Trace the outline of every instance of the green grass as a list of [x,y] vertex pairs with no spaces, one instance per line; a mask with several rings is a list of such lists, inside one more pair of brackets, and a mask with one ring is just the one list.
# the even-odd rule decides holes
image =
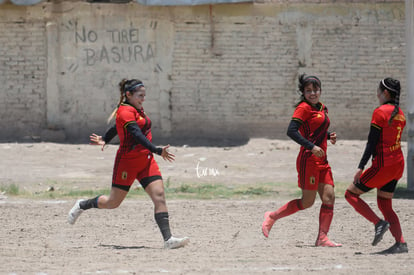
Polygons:
[[[237,186],[221,184],[191,184],[187,183],[177,184],[171,184],[168,179],[165,183],[165,192],[168,199],[238,199],[273,198],[282,195],[287,196],[294,195],[295,191],[291,191],[287,188],[288,184],[283,184],[267,183],[248,185],[237,185]],[[7,196],[26,198],[53,199],[70,198],[82,198],[93,197],[102,194],[109,195],[110,189],[83,189],[85,190],[78,189],[74,190],[68,185],[64,183],[59,184],[57,183],[49,186],[61,186],[43,191],[38,191],[31,193],[26,191],[22,192],[17,184],[4,185],[0,185],[0,191]],[[132,198],[147,197],[146,191],[141,188],[133,188],[128,192],[127,198]]]
[[[173,184],[168,179],[164,182],[165,186],[165,191],[167,199],[202,199],[206,200],[211,199],[260,199],[258,198],[271,199],[284,197],[287,198],[301,198],[301,192],[296,183],[259,183],[248,185],[229,185],[217,183],[213,184],[202,183],[204,184],[189,183]],[[18,184],[4,184],[0,185],[0,193],[11,197],[47,199],[78,198],[88,198],[103,194],[108,195],[111,189],[86,189],[82,190],[80,189],[72,190],[70,184],[55,182],[47,186],[61,186],[47,190],[31,193],[25,190],[21,191]],[[401,184],[397,189],[395,193],[395,198],[414,199],[414,191],[408,191],[405,184]],[[147,194],[143,188],[135,188],[135,184],[128,194],[126,198],[147,198]],[[342,199],[349,183],[335,183],[335,196]],[[363,194],[367,197],[372,197],[376,196],[376,190]]]
[[256,184],[253,186],[233,186],[221,184],[181,184],[175,187],[166,187],[166,193],[169,198],[207,199],[224,198],[222,199],[239,198],[248,198],[269,197],[273,197],[278,194],[276,186],[272,186],[268,184]]
[[16,184],[11,184],[5,185],[7,184],[4,184],[0,185],[0,193],[4,193],[10,195],[15,196],[20,194],[19,186]]

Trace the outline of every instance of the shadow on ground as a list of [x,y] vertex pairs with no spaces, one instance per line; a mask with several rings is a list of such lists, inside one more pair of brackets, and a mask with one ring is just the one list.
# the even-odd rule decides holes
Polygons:
[[102,245],[98,245],[102,247],[109,248],[119,250],[125,250],[129,249],[133,250],[144,249],[153,249],[153,248],[145,246],[128,246],[114,245],[110,245],[100,244]]

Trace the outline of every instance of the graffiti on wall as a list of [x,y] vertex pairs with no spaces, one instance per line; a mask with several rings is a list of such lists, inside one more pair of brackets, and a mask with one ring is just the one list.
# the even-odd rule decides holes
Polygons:
[[124,63],[128,64],[133,63],[145,63],[155,57],[154,45],[151,43],[142,42],[140,38],[140,29],[136,28],[118,29],[117,28],[97,31],[83,26],[76,29],[74,35],[75,43],[82,46],[85,45],[82,49],[82,54],[87,66],[96,66],[106,64],[115,64]]

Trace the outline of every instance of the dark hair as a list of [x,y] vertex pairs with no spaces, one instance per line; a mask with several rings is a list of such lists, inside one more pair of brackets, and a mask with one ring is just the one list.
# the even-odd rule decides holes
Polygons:
[[395,107],[388,122],[389,124],[390,125],[395,117],[399,111],[399,102],[401,90],[401,86],[399,80],[394,79],[390,77],[388,77],[380,81],[379,86],[380,91],[383,92],[386,90],[388,91],[393,101]]
[[121,96],[124,95],[125,97],[125,93],[128,91],[132,93],[134,92],[136,88],[144,86],[142,81],[141,81],[137,79],[130,79],[132,80],[123,79],[119,84],[121,95]]
[[298,87],[300,94],[301,92],[300,101],[295,105],[298,106],[301,102],[305,101],[304,92],[305,87],[309,84],[311,84],[315,87],[317,87],[320,89],[322,89],[321,84],[321,82],[318,77],[311,75],[301,74],[298,78],[299,84],[298,82]]
[[122,79],[120,83],[118,84],[119,86],[120,94],[120,98],[116,108],[114,110],[111,114],[108,119],[108,123],[110,122],[115,115],[119,107],[125,99],[126,95],[126,91],[127,92],[133,93],[138,90],[135,88],[144,87],[144,85],[142,81],[137,79],[132,79],[130,80],[126,79]]

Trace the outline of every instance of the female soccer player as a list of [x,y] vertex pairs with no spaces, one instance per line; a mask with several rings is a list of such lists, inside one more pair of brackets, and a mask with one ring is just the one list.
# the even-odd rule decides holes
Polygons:
[[[398,180],[402,177],[404,168],[404,157],[400,145],[402,133],[406,123],[404,114],[399,107],[400,87],[400,81],[390,78],[386,78],[380,81],[377,91],[377,95],[380,106],[374,110],[372,117],[370,130],[366,147],[360,162],[352,184],[348,188],[345,194],[345,198],[355,209],[360,214],[375,225],[375,233],[372,245],[375,246],[381,241],[384,234],[389,228],[396,242],[393,246],[379,253],[383,254],[404,253],[408,252],[407,244],[404,240],[399,220],[392,207],[392,199]],[[377,201],[378,207],[384,216],[385,220],[380,219],[364,201],[360,197],[360,195],[374,188],[377,188]],[[364,171],[364,167],[372,155],[372,166]]]
[[335,200],[333,179],[331,169],[328,163],[326,154],[327,148],[327,139],[330,139],[332,144],[336,144],[336,132],[329,133],[328,129],[330,121],[327,115],[328,112],[326,106],[319,101],[322,90],[320,80],[315,76],[310,76],[303,74],[299,77],[299,90],[301,93],[301,100],[297,105],[288,128],[287,135],[301,145],[300,151],[297,160],[296,165],[298,173],[298,185],[302,190],[302,198],[293,200],[273,212],[266,212],[264,216],[264,221],[262,225],[262,232],[266,238],[273,225],[277,220],[312,206],[318,192],[322,202],[319,218],[319,233],[316,241],[315,246],[334,247],[338,247],[342,245],[330,241],[327,236],[333,216],[334,200]]
[[153,153],[160,155],[164,160],[173,161],[175,156],[168,151],[169,146],[162,147],[156,147],[152,144],[151,121],[144,111],[142,105],[145,99],[146,90],[142,82],[136,79],[128,80],[124,79],[119,83],[121,95],[118,107],[111,116],[110,119],[116,114],[116,130],[114,127],[107,132],[104,139],[100,136],[93,134],[91,138],[92,143],[104,146],[108,142],[117,134],[119,134],[120,144],[116,157],[113,171],[112,186],[111,191],[109,196],[101,195],[91,199],[85,200],[82,199],[78,200],[70,211],[68,217],[68,222],[73,225],[82,212],[90,208],[111,209],[117,208],[125,198],[129,190],[135,179],[137,179],[153,201],[154,205],[155,218],[164,239],[164,247],[169,249],[178,248],[184,246],[189,242],[189,237],[177,238],[172,236],[170,231],[168,210],[166,205],[163,182],[159,168],[154,158]]

